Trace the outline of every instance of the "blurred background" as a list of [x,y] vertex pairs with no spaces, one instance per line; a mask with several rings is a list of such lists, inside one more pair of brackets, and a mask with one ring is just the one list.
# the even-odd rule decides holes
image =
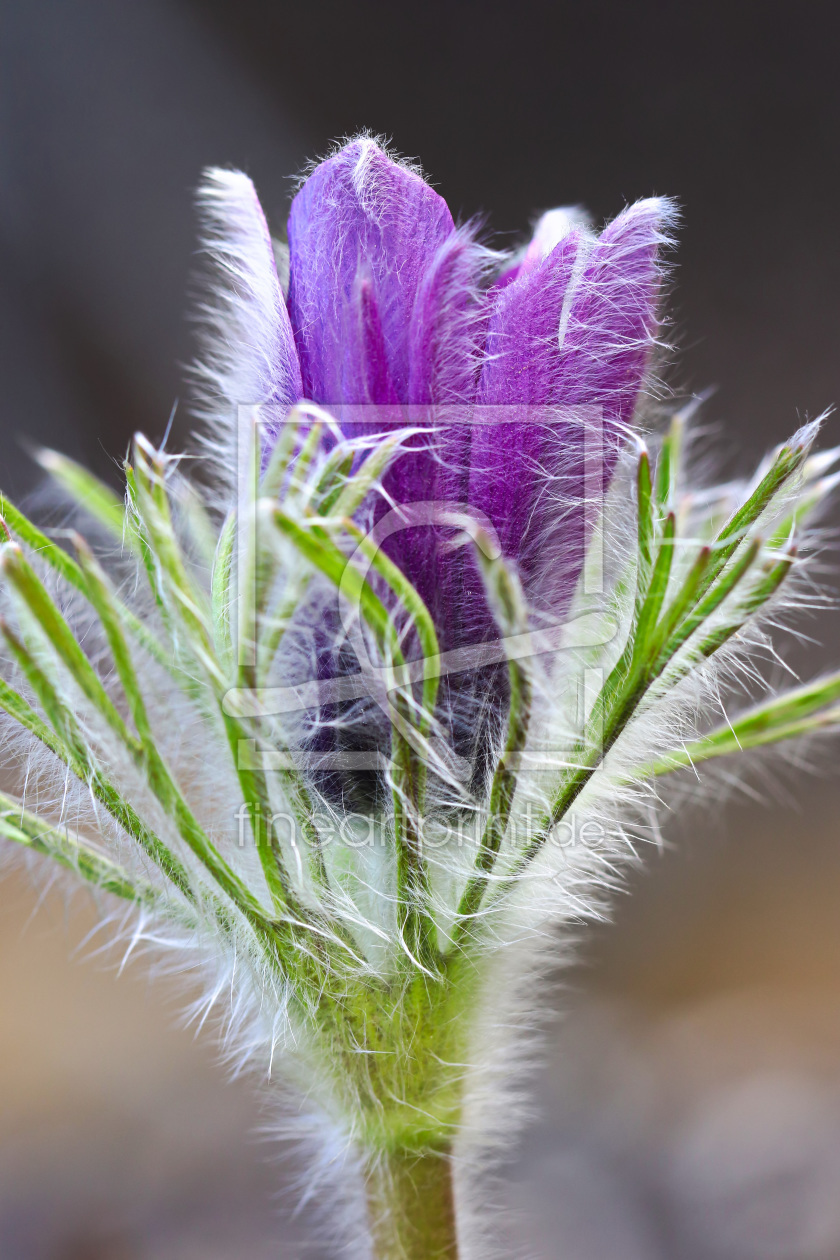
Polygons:
[[[684,207],[670,309],[678,352],[667,372],[677,394],[717,387],[707,409],[727,470],[745,471],[764,448],[840,399],[840,28],[835,5],[609,3],[338,3],[247,0],[0,0],[0,483],[20,498],[38,482],[24,443],[51,443],[111,477],[134,428],[161,437],[174,404],[177,440],[190,430],[182,367],[192,354],[189,295],[196,260],[193,191],[204,164],[236,164],[253,175],[275,231],[282,231],[293,175],[335,138],[363,126],[390,135],[400,152],[417,156],[457,214],[482,214],[497,244],[513,243],[540,209],[577,201],[604,219],[638,196],[668,192]],[[752,793],[709,811],[675,810],[609,923],[587,931],[578,966],[559,980],[546,1069],[535,1082],[535,1118],[502,1181],[511,1210],[507,1248],[546,1260],[835,1260],[840,1254],[840,785],[830,752],[817,779],[797,772],[754,779]],[[177,993],[131,966],[119,979],[99,955],[89,907],[11,876],[0,887],[0,1258],[7,1260],[232,1260],[321,1255],[311,1240],[311,1211],[291,1212],[294,1162],[264,1144],[259,1103],[247,1083],[227,1086],[209,1041],[177,1025]],[[822,647],[782,646],[792,665],[807,672],[840,655],[837,614],[806,627]],[[828,441],[840,442],[837,419],[828,421]]]

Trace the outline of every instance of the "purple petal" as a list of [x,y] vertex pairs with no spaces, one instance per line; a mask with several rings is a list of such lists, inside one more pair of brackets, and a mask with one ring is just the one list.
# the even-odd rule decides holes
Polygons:
[[659,198],[641,201],[627,209],[606,227],[591,253],[569,311],[569,317],[562,339],[555,398],[564,405],[603,406],[605,422],[615,429],[631,422],[647,362],[658,331],[656,311],[661,282],[660,247],[669,241],[667,233],[675,214],[672,203]]
[[495,309],[491,317],[486,344],[486,359],[479,388],[476,421],[473,427],[470,460],[469,504],[486,512],[496,526],[504,554],[519,559],[525,532],[533,510],[537,476],[546,439],[547,409],[558,401],[556,387],[559,364],[558,335],[565,299],[588,244],[580,232],[571,232],[546,258],[496,293]]
[[[355,140],[315,170],[294,200],[289,225],[291,256],[290,306],[308,396],[328,406],[340,404],[339,419],[348,437],[357,433],[362,419],[383,429],[406,422],[395,403],[424,408],[437,404],[471,403],[475,397],[486,306],[479,292],[489,254],[476,244],[468,230],[456,231],[446,204],[417,175],[392,161],[370,139]],[[399,459],[384,480],[385,495],[395,504],[453,496],[453,487],[443,484],[453,463],[463,470],[468,447],[463,423],[437,435],[435,454],[428,449],[433,439],[416,439],[416,451]],[[435,530],[425,527],[397,532],[385,544],[389,555],[408,575],[430,604],[439,594],[448,559],[438,556]],[[382,409],[378,415],[359,413],[356,407],[375,404]],[[434,416],[414,412],[412,423],[429,423]],[[385,498],[377,504],[375,518],[389,509]]]
[[417,293],[412,314],[409,338],[409,378],[408,403],[422,405],[471,403],[475,397],[480,359],[486,329],[487,303],[482,292],[482,282],[493,255],[475,242],[468,228],[453,231],[430,262]]
[[270,235],[252,181],[242,172],[212,169],[206,171],[198,195],[204,226],[204,247],[211,255],[221,279],[215,304],[205,311],[203,358],[197,370],[209,407],[218,416],[220,398],[231,415],[239,405],[264,404],[263,416],[269,426],[278,426],[288,409],[302,397],[301,373],[286,304],[278,278]]
[[365,401],[344,395],[343,367],[348,310],[360,279],[368,280],[381,323],[382,340],[391,381],[399,401],[407,401],[409,370],[409,326],[416,295],[430,261],[455,228],[446,203],[414,172],[396,163],[370,138],[355,139],[315,169],[293,200],[289,221],[290,279],[289,304],[303,375],[304,392],[309,399],[327,405]]
[[358,277],[346,309],[343,341],[344,353],[341,364],[342,376],[342,398],[352,404],[392,406],[398,402],[391,378],[379,310],[371,279]]
[[[438,250],[419,287],[412,315],[409,342],[409,396],[413,422],[434,425],[435,433],[426,440],[428,447],[397,463],[387,478],[386,488],[395,501],[405,503],[427,500],[463,502],[467,491],[470,436],[469,421],[476,391],[489,310],[485,279],[494,256],[476,242],[470,228],[456,230]],[[428,528],[406,532],[392,538],[391,556],[409,573],[442,626],[451,618],[464,557],[450,552],[440,553],[441,531]]]
[[[648,199],[627,209],[594,241],[576,229],[567,234],[544,259],[521,269],[515,281],[496,291],[478,400],[489,409],[506,407],[515,422],[474,426],[469,501],[487,512],[496,525],[505,553],[517,559],[533,597],[560,613],[567,602],[579,573],[585,540],[584,505],[586,453],[594,456],[604,489],[609,482],[624,429],[631,420],[657,329],[656,306],[661,276],[657,253],[673,213],[668,202]],[[557,409],[554,417],[539,409]]]

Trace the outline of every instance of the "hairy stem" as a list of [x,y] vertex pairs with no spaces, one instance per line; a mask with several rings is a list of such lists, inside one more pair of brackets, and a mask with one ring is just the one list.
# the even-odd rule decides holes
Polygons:
[[451,1156],[448,1151],[432,1151],[421,1154],[409,1151],[395,1151],[380,1157],[367,1172],[367,1193],[375,1260],[458,1260],[457,1228],[453,1188]]

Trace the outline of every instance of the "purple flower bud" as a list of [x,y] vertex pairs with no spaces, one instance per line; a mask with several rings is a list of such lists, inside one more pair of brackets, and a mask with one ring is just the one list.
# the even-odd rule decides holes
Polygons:
[[[348,435],[358,432],[359,407],[384,407],[380,428],[417,418],[417,406],[437,428],[423,448],[401,458],[389,473],[384,490],[396,504],[427,500],[457,501],[490,517],[507,556],[518,564],[529,594],[548,611],[563,612],[579,572],[584,542],[585,442],[594,429],[603,486],[609,479],[622,435],[631,420],[657,332],[656,306],[660,282],[658,250],[673,212],[667,201],[645,200],[624,211],[598,238],[586,229],[580,211],[554,211],[544,216],[521,260],[505,274],[505,284],[488,284],[492,255],[475,242],[470,229],[456,228],[445,202],[412,170],[392,160],[371,138],[355,139],[314,169],[293,201],[289,222],[290,264],[289,312],[300,362],[304,396],[332,410]],[[427,528],[397,534],[385,545],[430,604],[448,647],[462,638],[452,623],[475,627],[487,620],[479,608],[453,607],[455,591],[483,607],[480,583],[463,579],[464,558],[440,550],[443,532]],[[550,563],[551,581],[538,580]]]
[[[541,218],[530,243],[517,257],[502,259],[477,243],[473,227],[456,227],[446,204],[415,170],[392,159],[373,139],[360,136],[314,167],[293,200],[289,221],[289,288],[284,300],[260,209],[245,176],[215,173],[204,190],[218,256],[232,277],[235,299],[219,358],[229,369],[218,375],[231,403],[267,402],[282,407],[303,399],[327,407],[347,437],[414,424],[427,430],[391,467],[366,523],[372,524],[394,505],[427,502],[455,504],[491,522],[506,557],[516,566],[531,606],[543,616],[563,618],[581,571],[588,527],[584,503],[607,488],[624,435],[632,421],[658,332],[659,253],[675,211],[668,201],[652,198],[629,207],[597,237],[579,209],[552,210]],[[443,524],[410,527],[391,534],[383,545],[430,607],[444,651],[494,637],[497,632],[469,549],[452,547],[453,529]],[[448,694],[454,712],[468,694],[506,683],[501,679],[459,680]],[[350,666],[318,661],[324,677]]]

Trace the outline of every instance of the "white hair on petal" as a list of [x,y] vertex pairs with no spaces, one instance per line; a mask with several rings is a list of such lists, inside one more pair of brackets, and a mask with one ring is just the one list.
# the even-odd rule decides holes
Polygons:
[[531,240],[526,247],[526,256],[537,261],[545,257],[567,236],[574,230],[590,233],[592,226],[591,217],[583,207],[575,205],[554,208],[545,212],[536,222]]
[[201,331],[201,355],[191,372],[200,392],[196,412],[203,426],[199,441],[211,458],[223,487],[233,491],[236,458],[237,408],[260,403],[264,416],[272,426],[281,422],[289,408],[301,398],[300,373],[277,258],[287,256],[288,250],[273,243],[252,181],[241,171],[209,168],[198,190],[198,205],[203,228],[202,246],[213,267],[209,297],[200,303],[197,316]]
[[294,190],[298,191],[314,171],[324,162],[334,157],[349,145],[357,143],[363,147],[363,156],[369,161],[376,149],[398,166],[428,183],[432,183],[418,158],[409,158],[399,153],[388,136],[368,129],[362,129],[352,134],[346,134],[334,141],[322,155],[308,160],[302,167],[293,184]]

